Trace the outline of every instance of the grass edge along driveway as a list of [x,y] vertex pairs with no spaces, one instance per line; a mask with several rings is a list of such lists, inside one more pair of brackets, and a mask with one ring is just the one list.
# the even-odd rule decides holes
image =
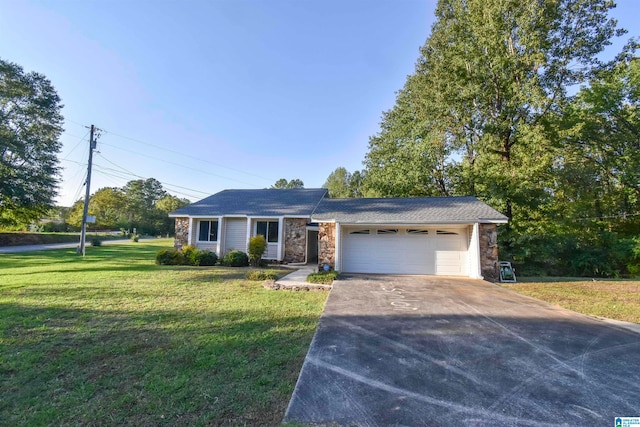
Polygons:
[[546,278],[519,278],[519,282],[515,284],[507,284],[503,283],[500,285],[528,296],[561,306],[567,309],[588,315],[635,323],[640,323],[640,280],[620,280],[544,277]]
[[153,257],[159,249],[171,246],[170,239],[151,242],[120,244],[87,248],[86,258],[78,257],[73,249],[0,255],[0,420],[7,425],[276,425],[280,423],[326,299],[326,292],[279,292],[262,289],[261,283],[244,280],[246,268],[155,266]]

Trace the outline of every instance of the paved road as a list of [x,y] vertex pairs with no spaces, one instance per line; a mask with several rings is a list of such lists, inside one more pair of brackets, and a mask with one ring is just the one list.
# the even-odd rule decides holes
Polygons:
[[636,325],[624,324],[627,328],[556,307],[486,282],[462,279],[410,276],[354,276],[335,282],[284,419],[309,424],[375,426],[381,425],[428,426],[600,426],[613,425],[616,416],[640,416],[640,334]]
[[[79,245],[79,241],[74,243],[66,243],[50,244],[32,245],[8,246],[0,247],[0,253],[15,253],[46,250],[61,249],[75,248]],[[102,245],[107,244],[121,243],[130,241],[128,238],[123,240],[106,240],[102,241]],[[86,246],[90,246],[90,242],[86,242]],[[143,240],[154,240],[152,239],[140,239]]]

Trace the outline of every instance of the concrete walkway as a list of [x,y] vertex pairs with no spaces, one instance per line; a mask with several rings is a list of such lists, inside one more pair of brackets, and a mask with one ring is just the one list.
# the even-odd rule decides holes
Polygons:
[[579,314],[517,293],[483,281],[448,277],[363,275],[351,275],[335,281],[285,415],[285,421],[307,425],[350,426],[613,426],[615,416],[640,416],[640,334],[603,320]]
[[276,281],[276,284],[285,289],[320,289],[322,288],[331,289],[331,285],[311,284],[306,281],[307,276],[312,273],[315,272],[317,267],[305,265]]

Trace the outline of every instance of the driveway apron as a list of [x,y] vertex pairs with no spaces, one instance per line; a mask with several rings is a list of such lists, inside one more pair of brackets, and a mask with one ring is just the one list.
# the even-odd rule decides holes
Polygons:
[[614,425],[614,417],[640,415],[640,332],[610,322],[572,312],[479,280],[420,276],[374,276],[354,275],[335,282],[304,364],[284,420],[306,424],[375,426],[399,425],[410,426],[599,426]]

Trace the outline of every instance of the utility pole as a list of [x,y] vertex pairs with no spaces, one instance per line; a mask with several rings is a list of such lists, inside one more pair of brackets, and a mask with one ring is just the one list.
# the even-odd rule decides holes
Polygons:
[[90,186],[92,167],[92,158],[93,152],[97,145],[94,139],[95,128],[92,124],[90,128],[89,150],[88,165],[87,178],[85,183],[86,189],[83,212],[81,233],[79,253],[85,256],[85,243],[86,235],[87,219],[89,203],[90,193]]

